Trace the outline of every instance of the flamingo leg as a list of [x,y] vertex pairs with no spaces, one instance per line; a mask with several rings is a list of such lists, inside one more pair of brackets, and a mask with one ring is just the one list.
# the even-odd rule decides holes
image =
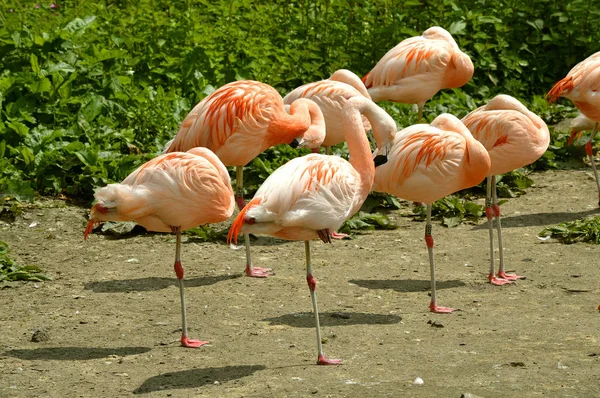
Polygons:
[[180,257],[181,241],[181,231],[179,227],[172,227],[172,231],[176,233],[176,255],[174,267],[179,283],[181,303],[182,321],[182,330],[181,343],[183,347],[194,348],[199,347],[208,343],[207,341],[203,341],[191,339],[188,338],[187,327],[187,322],[185,300],[183,279],[184,277],[184,270],[182,266]]
[[421,123],[422,118],[423,114],[424,103],[418,103],[417,105],[418,109],[418,113],[417,124]]
[[494,216],[496,221],[496,227],[498,236],[499,256],[500,264],[499,266],[498,277],[509,281],[513,281],[519,279],[524,279],[525,277],[520,275],[512,274],[507,274],[504,269],[504,265],[503,246],[501,226],[500,213],[500,209],[498,203],[495,176],[492,176],[493,203]]
[[595,163],[593,153],[593,140],[598,128],[598,123],[595,123],[593,130],[589,139],[585,146],[585,149],[590,161],[593,170],[598,191],[598,197],[599,201],[598,204],[600,207],[600,182],[597,169]]
[[452,313],[455,309],[447,307],[443,307],[437,306],[436,301],[436,281],[435,277],[434,256],[433,250],[434,244],[433,238],[431,233],[432,231],[431,215],[432,205],[427,203],[427,215],[425,235],[425,239],[428,250],[430,264],[431,280],[431,294],[430,311],[436,313]]
[[[264,278],[270,275],[272,270],[271,268],[253,267],[252,263],[250,247],[250,238],[249,234],[244,234],[244,242],[246,254],[246,267],[245,272],[247,276]],[[243,186],[243,166],[236,166],[236,181],[235,200],[240,210],[242,210],[245,206]]]
[[310,255],[310,241],[305,241],[305,248],[307,272],[307,276],[306,277],[311,296],[316,326],[318,357],[317,365],[337,365],[343,362],[339,359],[330,359],[326,358],[323,352],[318,309],[316,295],[316,281],[312,274],[312,267]]
[[[492,184],[495,188],[495,176],[488,176],[486,183],[486,205],[485,209],[488,225],[490,248],[490,270],[488,276],[489,283],[499,286],[512,282],[510,280],[495,276],[494,242],[493,223],[494,210],[492,198],[492,190],[493,192]],[[500,255],[502,259],[502,254],[500,251]]]

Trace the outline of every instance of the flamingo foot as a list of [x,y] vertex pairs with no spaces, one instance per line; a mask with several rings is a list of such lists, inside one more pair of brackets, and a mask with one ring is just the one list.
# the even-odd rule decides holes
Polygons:
[[491,273],[488,277],[489,282],[494,285],[499,286],[512,283],[512,280],[502,278],[501,276],[497,277],[492,274]]
[[265,278],[271,275],[272,275],[272,269],[270,268],[255,267],[251,267],[247,264],[245,271],[246,275],[250,277],[263,278]]
[[317,364],[320,365],[340,365],[342,364],[342,360],[340,359],[329,359],[327,358],[322,354],[318,356],[318,359]]
[[456,311],[456,309],[447,307],[444,307],[438,306],[432,302],[431,302],[429,307],[431,312],[438,313],[443,313],[441,314],[450,313]]
[[522,276],[514,274],[508,274],[503,271],[499,271],[498,274],[498,278],[501,278],[510,281],[514,281],[520,279],[525,279],[525,276]]
[[334,232],[331,233],[331,238],[336,239],[342,239],[347,238],[350,236],[347,234],[343,233],[339,233],[334,231]]
[[181,344],[183,347],[190,348],[196,348],[204,345],[210,343],[207,341],[202,341],[194,339],[188,339],[188,337],[184,335],[182,335],[181,340]]

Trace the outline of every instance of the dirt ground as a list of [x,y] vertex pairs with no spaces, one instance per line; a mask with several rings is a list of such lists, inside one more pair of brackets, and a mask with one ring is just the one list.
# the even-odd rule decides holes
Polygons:
[[[312,253],[326,354],[344,360],[343,366],[317,367],[312,309],[305,277],[303,243],[260,238],[252,242],[256,265],[273,267],[277,274],[264,280],[242,277],[244,250],[233,250],[224,243],[203,243],[188,237],[183,247],[183,264],[186,269],[186,294],[191,337],[209,340],[211,344],[194,350],[179,347],[180,310],[178,289],[173,269],[174,237],[166,234],[143,234],[121,239],[94,233],[86,243],[82,239],[88,209],[43,199],[12,223],[0,223],[0,239],[7,242],[20,263],[39,265],[54,280],[36,283],[5,283],[0,290],[0,397],[115,397],[136,394],[155,397],[209,396],[214,397],[460,397],[464,392],[483,397],[600,397],[600,295],[600,247],[588,244],[565,245],[535,237],[544,226],[600,213],[590,170],[547,171],[532,175],[536,183],[526,194],[502,205],[507,266],[528,278],[500,288],[486,283],[488,265],[488,234],[485,222],[448,229],[434,224],[439,304],[463,310],[447,315],[428,313],[429,266],[423,236],[424,224],[392,212],[398,230],[368,232],[328,245],[315,241]],[[30,342],[37,329],[47,331],[48,341]],[[417,376],[425,382],[421,385],[413,384]]]

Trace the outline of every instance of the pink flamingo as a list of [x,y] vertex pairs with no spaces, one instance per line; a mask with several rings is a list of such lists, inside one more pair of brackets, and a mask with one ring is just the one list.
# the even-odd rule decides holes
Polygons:
[[[476,139],[482,143],[488,152],[491,160],[491,167],[487,176],[486,203],[486,214],[488,221],[490,244],[490,272],[488,276],[489,281],[495,285],[502,285],[524,277],[513,274],[507,274],[504,269],[503,243],[501,230],[500,211],[498,203],[496,188],[496,176],[530,164],[542,156],[548,147],[550,139],[549,130],[542,119],[530,111],[518,100],[508,95],[498,95],[487,104],[475,110],[464,117],[462,121]],[[496,227],[498,236],[499,256],[500,266],[496,277],[494,273],[493,216],[496,220]]]
[[600,90],[600,52],[596,52],[578,64],[570,70],[566,77],[562,79],[554,85],[547,95],[549,102],[553,102],[560,97],[564,97],[570,99],[581,112],[584,115],[595,123],[589,140],[585,147],[587,154],[590,159],[593,168],[598,189],[599,207],[600,205],[600,182],[593,158],[592,143],[600,121],[600,96],[598,93]]
[[[243,196],[243,167],[267,148],[280,144],[288,144],[301,147],[318,148],[322,142],[325,135],[325,124],[321,110],[314,102],[304,99],[298,100],[291,105],[289,115],[285,110],[283,99],[273,87],[257,81],[236,81],[223,86],[198,103],[183,121],[179,131],[165,152],[185,151],[195,147],[206,147],[215,153],[225,166],[236,166],[236,202],[240,210],[246,205]],[[245,242],[247,262],[245,273],[250,277],[267,277],[272,269],[253,266],[250,254],[250,244],[249,235],[245,234]]]
[[310,256],[310,241],[319,238],[327,243],[331,243],[331,232],[340,227],[344,221],[357,212],[370,192],[375,172],[375,167],[368,140],[364,132],[361,114],[366,115],[373,127],[373,132],[379,145],[384,146],[391,139],[396,129],[395,122],[389,115],[370,100],[359,96],[349,99],[343,110],[342,120],[350,155],[348,162],[340,157],[317,154],[310,154],[290,161],[275,171],[258,190],[254,197],[236,218],[229,232],[228,241],[236,240],[239,234],[248,232],[265,234],[288,240],[305,240],[307,276],[313,307],[317,332],[318,364],[323,365],[340,364],[340,360],[326,358],[322,349],[319,317],[316,298],[316,281],[312,274],[312,266]]
[[463,86],[473,77],[474,67],[468,55],[462,52],[449,32],[440,27],[435,26],[426,30],[421,36],[405,39],[385,54],[370,72],[362,78],[373,101],[377,102],[384,100],[418,105],[418,121],[421,121],[424,104],[443,88],[457,88]]
[[425,229],[425,240],[428,250],[431,275],[431,294],[430,311],[438,313],[451,313],[455,309],[436,305],[436,285],[431,217],[432,203],[454,192],[477,185],[485,178],[490,168],[490,158],[482,144],[475,140],[467,128],[455,117],[449,114],[441,114],[429,124],[419,124],[410,126],[398,132],[393,139],[388,155],[388,162],[376,168],[373,190],[388,193],[404,199],[425,203],[427,207],[427,217]]
[[[355,96],[362,96],[371,100],[371,98],[360,78],[350,71],[345,69],[340,69],[333,73],[329,79],[327,79],[303,85],[295,89],[284,97],[284,103],[288,105],[300,98],[306,98],[315,102],[321,108],[325,120],[326,130],[326,135],[322,144],[325,148],[325,153],[330,154],[330,147],[344,142],[344,132],[342,118],[342,109],[349,99]],[[367,131],[371,128],[367,119],[363,117],[363,122],[364,130]]]
[[90,220],[84,233],[84,240],[95,226],[103,221],[134,221],[151,231],[164,232],[172,232],[176,234],[176,247],[174,269],[179,282],[182,317],[182,329],[181,344],[186,347],[198,347],[208,343],[204,341],[188,339],[183,277],[185,273],[180,260],[181,231],[200,225],[225,221],[232,215],[235,206],[233,192],[227,170],[215,154],[205,148],[194,148],[187,152],[175,152],[162,155],[142,165],[119,184],[111,184],[96,191],[94,195],[98,202],[90,210]]

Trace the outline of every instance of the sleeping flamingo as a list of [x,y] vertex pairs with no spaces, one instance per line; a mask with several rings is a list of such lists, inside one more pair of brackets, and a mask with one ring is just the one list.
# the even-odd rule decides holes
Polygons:
[[586,145],[586,151],[591,161],[595,176],[598,189],[598,204],[600,207],[600,183],[593,158],[592,143],[597,130],[600,119],[600,51],[593,54],[573,67],[566,76],[554,85],[547,95],[549,102],[553,102],[560,97],[564,97],[570,99],[579,110],[584,115],[595,123],[590,139]]
[[236,218],[229,232],[228,241],[235,240],[240,233],[261,233],[288,240],[304,240],[305,244],[307,279],[312,301],[316,325],[318,356],[318,365],[340,364],[340,360],[326,358],[322,348],[319,318],[315,291],[316,281],[312,274],[312,266],[310,256],[310,241],[319,238],[327,243],[331,243],[331,232],[339,228],[343,222],[357,212],[370,192],[375,172],[375,167],[368,140],[365,134],[361,114],[366,116],[373,127],[373,132],[379,145],[384,146],[393,136],[396,130],[395,122],[389,115],[370,100],[359,96],[349,99],[342,112],[345,139],[349,150],[349,162],[337,156],[311,154],[291,160],[273,173],[258,190],[254,197]]
[[404,40],[386,53],[369,73],[362,78],[373,101],[377,102],[385,100],[418,105],[418,122],[421,121],[424,104],[429,100],[439,91],[445,88],[457,88],[463,86],[473,77],[474,67],[468,55],[462,52],[449,32],[439,26],[434,26],[423,32],[422,36],[412,37]]
[[182,317],[182,329],[181,344],[186,347],[200,347],[208,342],[188,339],[183,277],[185,273],[180,260],[181,231],[200,225],[225,221],[232,215],[235,206],[234,196],[227,170],[215,154],[205,148],[195,148],[185,152],[175,152],[159,156],[142,165],[119,184],[111,184],[96,191],[94,195],[97,201],[91,209],[89,222],[84,233],[84,240],[95,226],[103,221],[134,221],[150,231],[165,232],[172,232],[176,234],[176,245],[174,269],[179,282]]
[[[349,99],[355,96],[362,96],[366,98],[371,99],[364,85],[358,76],[349,70],[341,69],[335,72],[327,79],[303,85],[292,91],[284,97],[284,104],[289,105],[300,98],[306,98],[312,100],[319,106],[323,113],[326,127],[326,135],[322,144],[325,148],[325,153],[330,154],[330,147],[344,142],[344,132],[342,118],[342,111],[343,107]],[[363,122],[364,130],[367,131],[371,128],[367,119],[363,117]]]
[[[450,194],[479,184],[486,176],[490,167],[490,158],[482,144],[475,140],[467,128],[455,117],[449,114],[441,114],[432,121],[430,125],[420,124],[410,126],[396,133],[389,150],[387,163],[376,168],[373,191],[385,192],[407,200],[426,203],[427,207],[427,217],[425,229],[425,241],[428,249],[431,277],[431,294],[430,311],[438,313],[451,313],[455,309],[436,305],[436,288],[431,217],[432,203]],[[378,149],[375,154],[380,154]]]
[[[500,212],[496,190],[496,176],[530,164],[542,156],[548,147],[550,139],[549,130],[542,119],[530,111],[518,100],[508,95],[498,95],[486,105],[479,108],[465,116],[462,120],[475,138],[482,143],[488,152],[491,160],[491,167],[487,176],[486,203],[486,214],[488,221],[490,244],[490,270],[488,278],[493,285],[502,285],[524,277],[513,274],[507,274],[504,269],[503,243],[501,229]],[[497,276],[494,275],[494,258],[493,225],[492,217],[495,217],[498,237],[499,255],[499,268]]]
[[[240,210],[246,205],[243,196],[243,167],[269,147],[280,144],[288,144],[301,147],[318,148],[322,143],[325,133],[325,124],[321,110],[314,102],[304,99],[292,103],[288,114],[285,110],[282,97],[272,86],[256,81],[236,81],[223,86],[198,103],[183,121],[179,131],[165,152],[185,151],[195,147],[206,147],[215,153],[225,166],[236,166],[236,202]],[[247,233],[245,237],[246,257],[246,275],[254,277],[265,277],[269,275],[270,269],[253,266],[250,254],[250,241]]]

